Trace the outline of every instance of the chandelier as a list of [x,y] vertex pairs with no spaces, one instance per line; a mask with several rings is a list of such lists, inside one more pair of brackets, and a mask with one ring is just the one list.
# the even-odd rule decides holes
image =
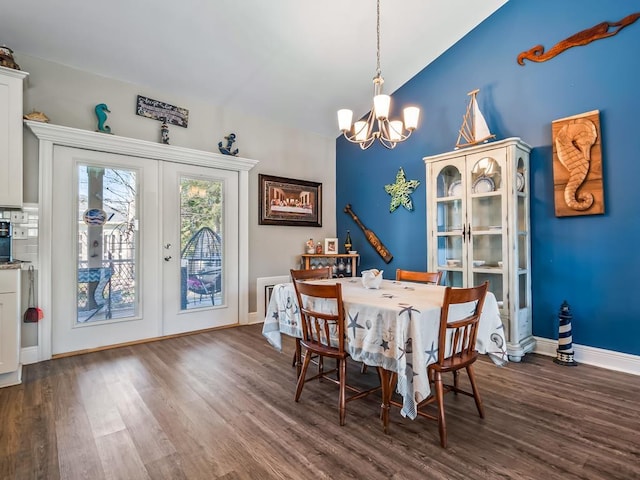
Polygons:
[[[364,150],[370,147],[376,139],[386,148],[393,149],[397,143],[405,141],[417,127],[420,112],[418,107],[411,106],[404,109],[404,123],[399,120],[389,120],[391,97],[382,93],[382,87],[384,80],[381,75],[380,60],[380,0],[377,0],[377,23],[376,27],[377,41],[377,61],[376,74],[373,80],[374,89],[373,106],[366,120],[355,121],[352,125],[353,111],[348,109],[337,110],[339,127],[347,141],[359,144],[360,148]],[[373,131],[377,124],[377,130]]]

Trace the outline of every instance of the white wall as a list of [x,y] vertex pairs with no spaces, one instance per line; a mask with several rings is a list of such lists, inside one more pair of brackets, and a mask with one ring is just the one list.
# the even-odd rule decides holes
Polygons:
[[[179,97],[139,86],[103,77],[36,58],[15,53],[21,68],[30,74],[25,90],[24,112],[43,111],[50,119],[51,123],[94,131],[97,125],[94,109],[96,104],[106,103],[111,111],[107,123],[116,135],[153,141],[160,141],[160,122],[135,115],[136,98],[138,94],[189,109],[189,125],[186,129],[174,126],[170,127],[170,144],[207,151],[217,151],[217,143],[232,131],[238,137],[234,146],[240,150],[239,156],[261,161],[250,173],[250,206],[249,311],[256,311],[256,278],[286,274],[290,268],[297,266],[305,241],[311,237],[316,240],[336,236],[335,191],[335,138],[325,137],[279,125],[267,118],[259,118],[232,109],[209,104],[204,100],[189,97],[188,92]],[[258,226],[258,173],[319,182],[323,183],[323,228]],[[38,145],[35,136],[25,129],[25,202],[38,202]],[[197,68],[193,69],[188,75],[198,75]]]

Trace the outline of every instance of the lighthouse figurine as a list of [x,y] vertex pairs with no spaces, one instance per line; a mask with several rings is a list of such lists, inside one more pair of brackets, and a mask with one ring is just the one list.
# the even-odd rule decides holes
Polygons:
[[565,300],[560,307],[559,318],[559,331],[557,356],[553,361],[558,364],[566,366],[577,366],[578,364],[574,360],[574,354],[572,346],[572,328],[571,324],[572,316],[569,305]]

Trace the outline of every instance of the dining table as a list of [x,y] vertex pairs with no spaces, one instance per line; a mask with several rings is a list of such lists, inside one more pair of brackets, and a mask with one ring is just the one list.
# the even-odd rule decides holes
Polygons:
[[[391,381],[396,373],[395,391],[402,397],[401,415],[412,419],[417,416],[417,405],[431,394],[431,388],[426,367],[437,360],[440,323],[440,314],[446,287],[442,286],[384,279],[378,288],[366,288],[359,277],[309,280],[318,284],[341,283],[345,313],[346,349],[354,360],[376,368],[380,374],[382,397],[382,408],[381,415],[385,432],[388,428],[388,413],[394,386]],[[293,283],[282,283],[274,286],[267,310],[262,332],[270,344],[278,350],[282,350],[282,334],[300,338],[302,333],[299,308]],[[487,292],[479,323],[476,347],[479,353],[488,354],[495,364],[501,366],[508,361],[504,328],[495,296],[491,292]],[[448,321],[460,319],[470,314],[474,304],[451,305]],[[336,309],[328,303],[324,308],[328,311]]]

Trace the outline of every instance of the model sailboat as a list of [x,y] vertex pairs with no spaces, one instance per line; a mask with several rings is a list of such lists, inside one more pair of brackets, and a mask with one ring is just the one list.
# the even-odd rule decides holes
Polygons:
[[456,143],[456,149],[486,142],[496,137],[490,131],[484,118],[478,106],[476,98],[479,88],[468,93],[471,98],[467,107],[459,133],[458,139]]

